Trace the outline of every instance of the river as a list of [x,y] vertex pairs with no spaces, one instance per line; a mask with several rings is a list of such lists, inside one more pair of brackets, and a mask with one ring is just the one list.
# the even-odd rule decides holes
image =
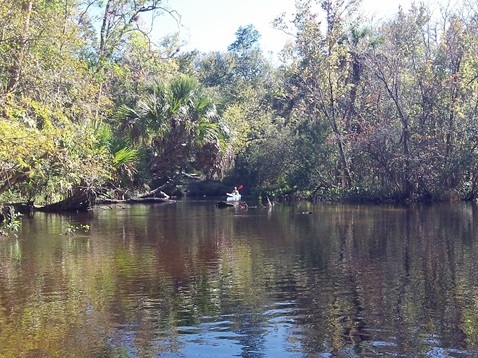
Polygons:
[[86,214],[57,215],[41,213],[22,218],[22,225],[17,237],[0,238],[0,357],[340,357],[478,357],[478,207],[463,203],[408,206],[308,204],[278,205],[271,208],[218,209],[211,200],[183,200],[166,204],[101,206]]

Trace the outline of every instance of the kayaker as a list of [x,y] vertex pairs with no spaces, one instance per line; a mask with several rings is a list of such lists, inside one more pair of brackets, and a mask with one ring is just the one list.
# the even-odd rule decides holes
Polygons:
[[233,189],[232,193],[234,196],[236,195],[239,195],[239,191],[236,186],[235,188],[234,186],[234,191]]

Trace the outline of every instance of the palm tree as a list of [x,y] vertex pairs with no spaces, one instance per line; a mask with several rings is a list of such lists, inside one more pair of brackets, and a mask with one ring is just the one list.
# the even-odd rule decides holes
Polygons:
[[217,113],[214,103],[211,98],[207,96],[194,78],[184,75],[179,75],[168,83],[156,83],[138,104],[133,108],[123,106],[117,114],[121,119],[120,134],[129,136],[131,142],[140,147],[146,155],[146,168],[153,179],[173,176],[185,169],[200,169],[208,176],[212,176],[221,152],[225,145],[226,131]]
[[111,127],[107,123],[95,122],[93,125],[99,145],[107,150],[112,158],[113,170],[116,172],[114,178],[115,184],[122,186],[126,181],[130,183],[134,181],[134,176],[137,172],[137,168],[140,158],[140,154],[138,149],[133,148],[128,138],[114,136]]

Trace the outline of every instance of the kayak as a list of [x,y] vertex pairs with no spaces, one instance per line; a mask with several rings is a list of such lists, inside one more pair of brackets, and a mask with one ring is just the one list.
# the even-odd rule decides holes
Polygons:
[[[216,202],[216,207],[221,208],[225,208],[232,207],[236,209],[248,210],[248,206],[246,202],[240,200],[232,201],[233,197],[231,196],[226,199],[226,201],[220,201]],[[239,196],[240,198],[240,195],[236,195]]]
[[216,204],[217,209],[218,208],[222,208],[233,207],[235,206],[235,203],[233,202],[220,201],[216,202]]

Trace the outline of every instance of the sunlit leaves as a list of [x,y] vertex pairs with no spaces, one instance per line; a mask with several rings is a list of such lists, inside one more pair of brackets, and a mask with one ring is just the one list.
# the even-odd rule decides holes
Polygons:
[[61,112],[54,112],[49,108],[35,101],[24,99],[23,103],[5,104],[5,111],[6,117],[0,119],[0,130],[2,134],[0,141],[0,154],[2,158],[0,165],[0,194],[11,188],[25,188],[24,192],[32,199],[43,191],[44,196],[49,191],[59,194],[65,193],[76,185],[97,186],[101,184],[108,175],[111,161],[108,153],[98,146],[93,132],[90,127],[76,124],[69,122]]
[[[293,21],[297,34],[293,56],[288,67],[289,76],[286,80],[286,96],[295,102],[290,116],[297,119],[297,153],[304,152],[300,147],[309,143],[300,143],[301,138],[319,138],[319,141],[313,143],[316,152],[322,152],[321,159],[327,161],[329,166],[335,166],[335,171],[339,174],[331,181],[327,180],[328,185],[350,186],[353,179],[347,135],[353,115],[356,111],[357,92],[361,86],[360,55],[354,47],[358,42],[359,30],[351,33],[356,36],[348,41],[348,26],[353,28],[354,24],[352,15],[356,4],[352,1],[322,1],[321,6],[323,12],[319,12],[310,1],[299,1],[297,5],[297,15]],[[322,138],[332,138],[335,145],[334,151],[324,142]],[[317,135],[310,135],[306,132],[312,129],[325,131]],[[324,164],[317,161],[316,166],[320,167]],[[304,171],[303,176],[312,174]],[[306,161],[312,161],[310,156]]]
[[247,120],[246,113],[242,105],[238,104],[233,104],[227,108],[223,116],[228,129],[229,144],[231,149],[234,153],[239,153],[245,149],[248,144],[248,139],[251,133],[251,124]]

